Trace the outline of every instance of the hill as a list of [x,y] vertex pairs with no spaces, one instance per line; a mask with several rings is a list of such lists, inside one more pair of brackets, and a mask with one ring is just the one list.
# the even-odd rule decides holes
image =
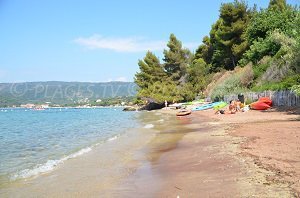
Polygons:
[[0,106],[8,106],[24,104],[29,103],[42,104],[40,103],[50,102],[53,104],[70,104],[82,102],[89,100],[90,101],[100,99],[114,98],[117,97],[133,96],[136,94],[136,90],[137,86],[132,82],[103,82],[99,83],[81,82],[70,82],[52,81],[47,82],[35,82],[13,83],[0,83]]

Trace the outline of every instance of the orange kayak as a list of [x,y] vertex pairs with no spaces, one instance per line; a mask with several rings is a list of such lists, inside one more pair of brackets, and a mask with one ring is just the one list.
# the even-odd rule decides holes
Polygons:
[[271,107],[267,104],[261,101],[256,101],[258,102],[254,102],[250,104],[251,109],[258,110],[265,110]]
[[182,110],[177,113],[176,112],[176,116],[185,116],[191,114],[191,110]]
[[261,99],[260,97],[258,101],[261,102],[262,102],[270,106],[272,106],[272,100],[268,97],[261,97]]

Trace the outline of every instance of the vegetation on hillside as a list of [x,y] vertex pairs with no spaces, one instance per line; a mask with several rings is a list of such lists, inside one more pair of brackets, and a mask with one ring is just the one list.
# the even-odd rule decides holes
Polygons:
[[139,60],[139,65],[140,70],[135,76],[135,81],[139,88],[137,96],[140,98],[151,98],[159,102],[166,100],[169,102],[193,100],[197,95],[206,97],[219,98],[231,93],[240,93],[251,90],[257,91],[264,90],[281,90],[290,89],[300,94],[300,13],[299,8],[287,4],[285,0],[270,0],[268,8],[257,10],[256,6],[250,8],[245,1],[236,0],[233,2],[221,4],[219,18],[212,26],[208,36],[203,37],[203,41],[194,54],[187,49],[182,47],[182,43],[178,40],[174,34],[170,34],[170,39],[164,52],[163,63],[152,52],[148,52],[143,60]]
[[112,82],[100,83],[78,82],[70,82],[52,81],[47,82],[37,82],[15,83],[0,83],[0,107],[7,107],[15,105],[18,106],[22,104],[32,103],[37,104],[43,104],[47,103],[53,105],[59,105],[76,106],[79,104],[89,104],[94,103],[98,100],[99,105],[104,105],[119,104],[118,100],[121,97],[125,103],[128,97],[136,95],[136,84],[132,82]]

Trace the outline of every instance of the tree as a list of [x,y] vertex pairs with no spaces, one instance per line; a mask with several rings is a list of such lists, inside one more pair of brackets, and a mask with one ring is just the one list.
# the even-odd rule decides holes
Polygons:
[[279,34],[285,37],[295,38],[296,40],[299,35],[299,25],[297,25],[297,21],[299,17],[299,10],[290,6],[286,4],[284,0],[271,0],[268,9],[264,9],[254,15],[250,22],[246,31],[246,37],[248,41],[251,45],[249,50],[244,53],[243,58],[240,62],[243,66],[249,62],[253,62],[255,64],[259,61],[265,56],[269,56],[273,57],[282,47],[279,42],[275,42],[274,37],[274,33]]
[[148,51],[146,54],[146,55],[143,60],[139,60],[138,64],[140,69],[140,72],[136,73],[135,78],[135,82],[139,87],[141,89],[146,89],[151,85],[158,81],[161,82],[166,79],[166,74],[159,60],[153,53]]
[[232,3],[225,3],[221,5],[220,12],[220,17],[216,23],[212,26],[212,30],[210,32],[211,43],[213,48],[212,65],[214,71],[220,70],[220,68],[224,68],[228,70],[232,70],[236,65],[238,61],[242,56],[242,54],[248,49],[248,44],[244,33],[248,24],[250,18],[253,11],[249,9],[244,1],[238,1],[236,0]]
[[181,41],[178,40],[174,34],[170,34],[170,39],[167,45],[169,49],[168,50],[164,50],[164,56],[163,60],[165,61],[164,66],[164,68],[171,80],[175,82],[176,84],[180,84],[184,83],[187,68],[190,63],[192,59],[192,53],[187,49],[183,49]]
[[193,89],[192,89],[194,93],[198,93],[204,91],[209,81],[210,74],[209,76],[209,74],[210,66],[206,64],[206,62],[201,58],[197,59],[195,59],[191,65],[192,66],[188,68],[188,75],[187,79],[188,83],[192,85]]
[[147,89],[141,89],[138,96],[143,97],[150,98],[159,103],[163,103],[166,99],[170,104],[170,102],[177,101],[182,101],[183,99],[183,97],[181,95],[180,90],[176,84],[172,81],[167,81],[169,80],[165,81],[159,82],[158,81],[150,85],[149,86]]
[[268,9],[276,9],[280,11],[282,11],[287,7],[286,0],[270,0],[269,4]]
[[[296,28],[294,24],[294,21],[297,15],[297,9],[291,7],[286,5],[284,1],[277,0],[277,1],[273,0],[275,1],[271,1],[268,9],[264,9],[254,15],[251,20],[247,28],[246,33],[246,37],[250,45],[256,40],[260,38],[265,39],[268,35],[270,33],[277,29],[291,37]],[[274,3],[277,2],[278,4]]]
[[198,47],[196,51],[195,56],[194,58],[197,59],[201,58],[207,63],[211,63],[211,61],[213,54],[213,48],[211,44],[211,40],[209,36],[205,36],[202,41],[203,44],[202,44]]

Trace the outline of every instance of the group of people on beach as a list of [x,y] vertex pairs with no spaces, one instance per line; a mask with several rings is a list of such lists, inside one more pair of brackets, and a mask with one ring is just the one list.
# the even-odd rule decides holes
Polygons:
[[239,111],[241,111],[241,110],[244,106],[243,102],[242,104],[241,102],[238,98],[237,100],[231,100],[229,103],[229,105],[228,110],[218,110],[217,109],[216,114],[234,114]]

